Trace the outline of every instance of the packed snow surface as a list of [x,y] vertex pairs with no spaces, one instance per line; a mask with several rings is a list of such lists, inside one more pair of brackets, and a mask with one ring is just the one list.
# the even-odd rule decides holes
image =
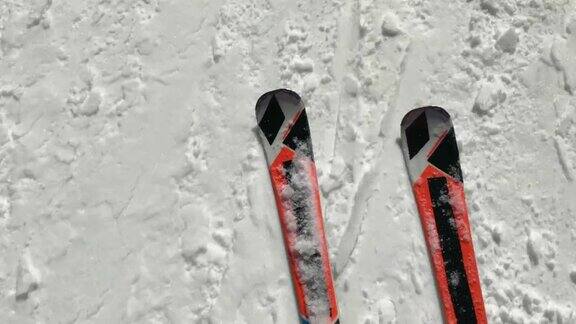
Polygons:
[[262,93],[285,86],[299,93],[307,106],[321,191],[325,221],[342,323],[440,323],[441,314],[425,243],[399,146],[399,124],[406,111],[421,105],[441,105],[451,113],[459,144],[472,231],[489,323],[576,323],[576,52],[576,0],[390,0],[144,0],[2,0],[0,6],[0,323],[297,323],[297,311],[264,154],[257,139],[254,106]]

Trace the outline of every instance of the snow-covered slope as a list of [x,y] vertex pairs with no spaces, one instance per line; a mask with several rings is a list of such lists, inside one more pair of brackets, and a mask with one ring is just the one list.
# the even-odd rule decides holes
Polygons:
[[265,159],[255,132],[254,106],[260,94],[283,86],[298,91],[306,102],[319,176],[326,227],[343,323],[436,323],[442,320],[420,225],[398,143],[400,121],[405,112],[419,105],[440,105],[451,111],[458,137],[477,258],[490,323],[576,323],[576,45],[576,2],[572,0],[373,1],[367,0],[106,0],[9,0],[0,2],[0,307],[0,323],[296,323],[296,308]]

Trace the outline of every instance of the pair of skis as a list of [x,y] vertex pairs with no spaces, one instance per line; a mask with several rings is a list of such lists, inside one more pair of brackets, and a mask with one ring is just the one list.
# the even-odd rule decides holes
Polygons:
[[[298,94],[288,90],[280,89],[262,95],[255,106],[261,140],[267,160],[294,287],[301,323],[339,323],[339,315],[323,222],[317,178],[309,127],[305,108]],[[487,323],[473,247],[465,200],[458,150],[450,117],[441,107],[424,107],[410,111],[401,122],[402,150],[421,220],[436,279],[446,323]]]

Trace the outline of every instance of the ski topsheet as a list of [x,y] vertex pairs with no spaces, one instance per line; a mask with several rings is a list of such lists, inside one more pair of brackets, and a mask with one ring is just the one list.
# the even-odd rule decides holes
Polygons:
[[301,323],[338,323],[338,311],[324,229],[316,171],[306,111],[300,97],[294,92],[282,88],[262,95],[256,105],[256,115],[262,144],[265,152],[284,239],[292,279],[298,306]]
[[450,323],[487,323],[468,217],[457,145],[453,126],[449,115],[444,109],[437,107],[424,107],[413,110],[406,114],[401,123],[402,149],[432,263],[443,308],[445,322]]

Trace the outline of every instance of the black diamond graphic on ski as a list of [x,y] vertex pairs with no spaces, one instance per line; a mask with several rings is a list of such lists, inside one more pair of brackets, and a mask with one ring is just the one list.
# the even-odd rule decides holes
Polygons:
[[433,153],[428,159],[428,163],[429,162],[444,172],[448,174],[457,180],[462,182],[462,174],[460,165],[459,160],[459,153],[455,136],[454,128],[451,128]]
[[422,112],[406,129],[405,131],[408,149],[409,154],[409,158],[412,159],[422,148],[429,140],[429,136],[427,120],[425,112]]
[[258,125],[264,134],[269,144],[271,145],[276,137],[285,119],[285,117],[275,96],[272,95],[265,112],[261,120]]
[[289,133],[284,140],[283,143],[290,148],[295,151],[300,150],[300,152],[309,157],[313,159],[312,144],[311,144],[309,124],[308,123],[306,112],[304,109],[298,117],[298,119],[291,128]]

